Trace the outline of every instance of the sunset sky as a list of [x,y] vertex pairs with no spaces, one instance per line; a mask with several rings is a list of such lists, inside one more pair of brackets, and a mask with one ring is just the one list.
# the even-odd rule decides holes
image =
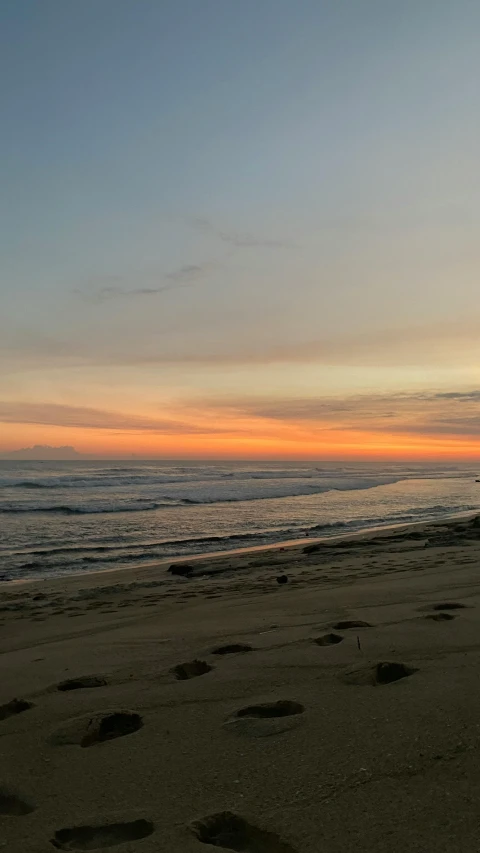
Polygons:
[[82,453],[186,458],[383,459],[480,458],[480,50],[480,4],[474,0],[62,0],[3,0],[0,12],[0,68],[2,84],[0,280],[0,453],[35,444],[72,445]]

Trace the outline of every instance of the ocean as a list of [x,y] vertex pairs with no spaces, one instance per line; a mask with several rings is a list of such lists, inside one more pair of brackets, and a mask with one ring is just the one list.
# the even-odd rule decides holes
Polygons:
[[480,508],[480,483],[475,482],[479,470],[470,465],[431,466],[360,463],[228,463],[136,461],[132,462],[104,461],[34,462],[0,461],[0,580],[38,579],[68,574],[135,566],[158,560],[270,544],[307,537],[320,538],[395,524],[435,520]]

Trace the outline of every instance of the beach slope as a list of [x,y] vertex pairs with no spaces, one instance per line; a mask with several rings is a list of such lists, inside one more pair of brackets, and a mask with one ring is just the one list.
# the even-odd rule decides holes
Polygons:
[[0,753],[0,840],[8,853],[47,853],[53,849],[75,850],[118,849],[119,853],[200,853],[212,846],[250,853],[342,853],[346,851],[472,851],[480,849],[480,734],[477,710],[480,700],[480,520],[468,519],[347,540],[194,561],[184,576],[172,574],[166,566],[152,566],[135,573],[110,573],[25,584],[3,584],[0,594]]

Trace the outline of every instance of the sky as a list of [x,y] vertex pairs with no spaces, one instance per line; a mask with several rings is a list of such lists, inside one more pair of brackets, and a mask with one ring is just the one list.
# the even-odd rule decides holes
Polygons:
[[480,111],[478,105],[480,4],[472,0],[118,0],[3,0],[0,9],[0,76],[2,129],[0,154],[0,454],[37,444],[74,446],[79,452],[117,457],[296,459],[480,459]]

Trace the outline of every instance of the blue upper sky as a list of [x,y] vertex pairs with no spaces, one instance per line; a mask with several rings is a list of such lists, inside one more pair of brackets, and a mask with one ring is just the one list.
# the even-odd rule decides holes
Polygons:
[[[31,265],[35,264],[38,287],[66,287],[104,270],[112,274],[127,264],[140,270],[142,259],[157,262],[160,247],[165,269],[187,261],[198,234],[184,235],[185,217],[204,216],[256,234],[311,230],[331,221],[349,229],[353,221],[390,218],[392,225],[442,220],[468,213],[467,191],[478,195],[475,172],[479,119],[477,110],[479,3],[438,0],[330,0],[80,0],[3,0],[1,14],[2,143],[1,148],[3,226],[0,237],[11,285],[32,288]],[[450,193],[452,180],[458,181],[455,197]]]

